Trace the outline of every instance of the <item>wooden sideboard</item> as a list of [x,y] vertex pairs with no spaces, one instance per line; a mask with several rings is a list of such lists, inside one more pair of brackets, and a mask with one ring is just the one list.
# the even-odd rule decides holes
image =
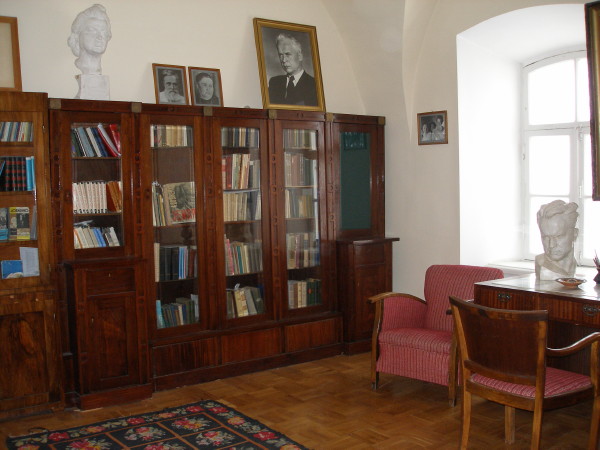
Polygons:
[[[564,287],[554,280],[546,281],[537,280],[535,274],[527,275],[477,283],[475,287],[475,303],[494,308],[520,310],[547,310],[549,315],[549,336],[548,347],[564,347],[592,332],[600,330],[600,286],[590,279],[585,283],[574,289]],[[548,358],[548,364],[555,367],[587,373],[589,369],[589,353],[581,352],[577,354],[562,358]]]

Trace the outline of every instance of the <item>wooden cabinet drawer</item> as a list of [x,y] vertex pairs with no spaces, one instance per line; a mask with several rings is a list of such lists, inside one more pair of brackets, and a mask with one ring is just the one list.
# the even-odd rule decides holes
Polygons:
[[596,328],[600,328],[600,302],[593,303],[589,302],[583,302],[567,301],[556,299],[546,296],[540,295],[539,304],[539,309],[549,310],[549,319],[570,322],[576,324],[592,326]]
[[476,285],[475,292],[475,299],[476,303],[484,306],[501,309],[524,310],[531,310],[535,309],[535,299],[531,294],[508,289],[494,289],[486,287],[481,287]]
[[384,264],[386,260],[385,243],[380,244],[362,245],[355,245],[355,261],[357,265]]
[[135,269],[132,267],[125,267],[123,268],[109,268],[94,270],[86,270],[85,275],[86,289],[89,295],[96,295],[108,293],[116,293],[135,290]]

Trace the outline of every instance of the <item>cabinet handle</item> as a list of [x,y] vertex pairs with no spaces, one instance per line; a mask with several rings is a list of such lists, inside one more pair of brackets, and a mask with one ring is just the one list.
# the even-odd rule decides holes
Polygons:
[[497,295],[497,299],[501,302],[507,303],[506,302],[510,301],[511,297],[511,295],[507,293],[498,293]]
[[600,313],[600,307],[598,307],[590,305],[584,305],[583,308],[583,313],[588,316],[594,316]]

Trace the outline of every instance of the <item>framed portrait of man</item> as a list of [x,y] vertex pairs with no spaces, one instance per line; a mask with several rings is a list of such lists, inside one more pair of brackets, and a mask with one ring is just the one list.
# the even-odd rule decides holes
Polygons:
[[263,108],[286,109],[297,109],[311,111],[325,111],[325,105],[316,32],[316,27],[257,18],[254,18],[254,28],[263,103]]
[[220,70],[216,69],[193,67],[188,67],[188,71],[192,104],[198,106],[224,106]]
[[178,104],[185,105],[189,104],[188,97],[186,72],[184,66],[179,66],[153,63],[153,71],[156,100],[157,104]]

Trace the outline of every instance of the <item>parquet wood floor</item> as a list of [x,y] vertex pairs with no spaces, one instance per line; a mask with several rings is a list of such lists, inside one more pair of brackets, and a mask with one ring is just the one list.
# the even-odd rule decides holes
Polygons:
[[[70,410],[47,415],[41,415],[10,421],[0,422],[0,446],[4,446],[6,436],[26,434],[34,427],[62,429],[99,421],[114,417],[131,415],[206,399],[221,401],[281,432],[311,449],[336,450],[375,449],[456,449],[458,444],[460,423],[460,407],[450,408],[447,401],[447,389],[440,386],[383,374],[379,390],[371,391],[369,379],[369,353],[350,356],[341,356],[154,393],[151,399],[128,404],[88,411]],[[469,449],[528,449],[532,415],[528,411],[517,411],[516,445],[506,446],[503,440],[503,406],[480,400],[474,404]],[[545,413],[542,441],[542,449],[586,449],[591,411],[591,401],[580,405]]]

